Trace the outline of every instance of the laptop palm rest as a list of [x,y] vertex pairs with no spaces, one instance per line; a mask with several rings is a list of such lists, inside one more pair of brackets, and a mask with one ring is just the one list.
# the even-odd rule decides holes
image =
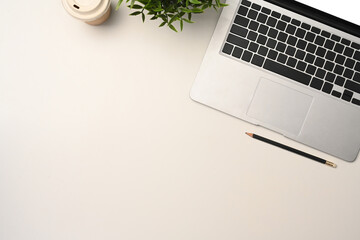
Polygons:
[[270,80],[263,78],[261,78],[256,89],[251,103],[248,109],[247,114],[250,118],[254,119],[258,124],[283,133],[289,133],[293,135],[298,135],[300,132],[310,108],[313,100],[313,97],[300,92]]

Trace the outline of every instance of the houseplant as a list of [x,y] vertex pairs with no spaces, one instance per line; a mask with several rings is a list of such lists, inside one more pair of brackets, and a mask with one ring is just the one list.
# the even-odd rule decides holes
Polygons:
[[[177,32],[177,28],[173,25],[178,21],[181,32],[183,29],[184,22],[193,23],[192,19],[192,15],[195,14],[203,13],[205,9],[209,8],[213,8],[216,10],[227,5],[223,3],[219,0],[126,0],[129,8],[133,10],[133,11],[130,15],[134,16],[141,15],[143,23],[145,20],[147,15],[149,14],[150,20],[154,20],[158,19],[163,20],[159,27],[167,26],[174,31]],[[123,1],[124,0],[119,0],[116,9],[118,9]]]

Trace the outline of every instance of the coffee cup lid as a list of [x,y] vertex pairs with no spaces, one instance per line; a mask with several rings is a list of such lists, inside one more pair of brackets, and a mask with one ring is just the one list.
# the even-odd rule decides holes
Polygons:
[[92,21],[97,19],[103,15],[108,9],[110,5],[111,1],[109,0],[62,0],[65,9],[74,17],[84,21]]

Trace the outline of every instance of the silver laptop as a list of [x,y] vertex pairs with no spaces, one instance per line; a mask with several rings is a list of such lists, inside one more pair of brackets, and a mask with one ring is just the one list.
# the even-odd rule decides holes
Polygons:
[[[360,147],[360,26],[360,19],[356,11],[357,7],[353,0],[335,1],[321,1],[320,10],[318,1],[268,0],[228,0],[227,5],[223,10],[191,92],[191,99],[254,124],[262,126],[282,134],[287,137],[347,161],[354,161],[357,157]],[[340,3],[344,10],[340,10]]]

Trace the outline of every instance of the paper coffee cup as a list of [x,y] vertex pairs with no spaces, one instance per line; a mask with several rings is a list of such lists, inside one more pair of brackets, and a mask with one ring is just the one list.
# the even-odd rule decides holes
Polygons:
[[101,24],[107,20],[110,16],[111,10],[110,3],[111,5],[111,0],[62,0],[63,5],[67,12],[74,17],[91,25],[97,25]]

